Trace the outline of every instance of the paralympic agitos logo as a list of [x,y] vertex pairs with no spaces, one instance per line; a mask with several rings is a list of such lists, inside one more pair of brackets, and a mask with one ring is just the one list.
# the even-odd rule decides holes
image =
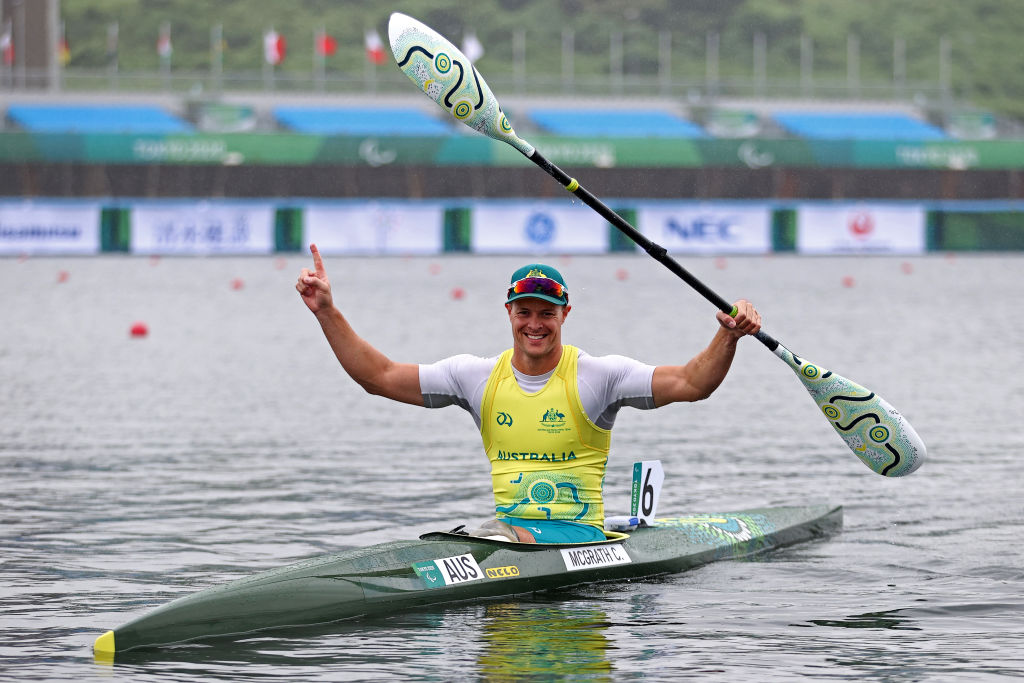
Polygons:
[[513,423],[513,419],[511,415],[505,412],[498,412],[496,419],[497,424],[501,426],[511,426]]

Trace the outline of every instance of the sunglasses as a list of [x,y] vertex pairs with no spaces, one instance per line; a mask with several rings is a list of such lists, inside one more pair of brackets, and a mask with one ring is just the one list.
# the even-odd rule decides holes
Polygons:
[[515,281],[509,289],[507,296],[510,297],[516,294],[541,294],[556,298],[568,297],[568,291],[565,286],[551,279],[542,277],[528,277]]

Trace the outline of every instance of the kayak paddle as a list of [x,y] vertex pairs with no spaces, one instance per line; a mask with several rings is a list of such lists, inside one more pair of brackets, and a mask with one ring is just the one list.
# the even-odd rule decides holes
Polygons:
[[[516,134],[489,87],[469,59],[447,39],[419,21],[400,13],[393,13],[389,22],[389,38],[392,51],[400,69],[427,95],[458,120],[481,133],[512,146],[559,182],[568,191],[580,199],[723,312],[735,315],[734,307],[669,256],[665,248],[651,241],[572,178],[544,157],[531,145]],[[915,472],[926,456],[926,446],[908,421],[891,405],[875,393],[845,378],[797,356],[762,330],[755,337],[794,371],[828,420],[850,449],[874,472],[891,477],[903,476]]]

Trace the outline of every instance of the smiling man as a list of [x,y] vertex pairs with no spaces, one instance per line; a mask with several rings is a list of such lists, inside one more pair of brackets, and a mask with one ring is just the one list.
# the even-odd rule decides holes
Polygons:
[[514,346],[498,356],[485,358],[463,354],[425,365],[393,362],[357,335],[334,304],[330,284],[318,249],[311,245],[315,270],[303,269],[295,288],[315,315],[333,351],[346,372],[368,392],[400,401],[432,408],[456,405],[470,412],[480,430],[486,454],[491,462],[496,517],[472,533],[505,537],[523,542],[561,543],[603,540],[604,512],[602,490],[613,424],[621,407],[649,409],[676,402],[694,402],[710,396],[727,375],[739,339],[760,330],[760,315],[747,300],[737,301],[735,318],[718,312],[719,327],[709,345],[684,365],[655,367],[620,355],[595,357],[562,342],[561,331],[571,310],[568,286],[558,269],[534,262],[512,273],[505,299]]

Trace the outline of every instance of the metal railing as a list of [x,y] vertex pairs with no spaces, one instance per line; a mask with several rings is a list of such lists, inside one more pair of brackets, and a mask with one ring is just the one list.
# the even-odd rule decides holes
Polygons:
[[[363,73],[244,70],[218,72],[211,70],[123,70],[68,68],[61,70],[55,80],[50,70],[0,68],[0,92],[31,95],[78,95],[112,93],[128,95],[215,95],[229,93],[289,94],[309,96],[324,95],[401,95],[413,93],[406,77],[396,69],[381,67]],[[846,79],[822,79],[810,81],[800,77],[764,78],[723,76],[716,79],[623,74],[619,78],[577,75],[570,80],[559,74],[524,76],[498,73],[486,77],[495,94],[550,97],[565,96],[618,97],[625,96],[673,98],[687,104],[707,103],[718,98],[758,99],[872,100],[935,106],[953,99],[952,93],[938,81],[859,81],[853,84]]]

